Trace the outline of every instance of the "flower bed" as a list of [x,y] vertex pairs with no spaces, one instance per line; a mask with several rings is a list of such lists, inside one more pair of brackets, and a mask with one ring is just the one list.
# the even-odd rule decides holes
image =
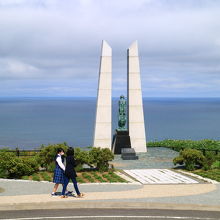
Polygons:
[[[116,174],[112,171],[107,172],[89,171],[85,171],[83,172],[77,172],[77,181],[80,183],[111,183],[118,182],[125,183],[128,182]],[[53,173],[45,171],[42,171],[29,176],[23,176],[22,179],[26,180],[43,181],[47,181],[52,182],[53,178]]]

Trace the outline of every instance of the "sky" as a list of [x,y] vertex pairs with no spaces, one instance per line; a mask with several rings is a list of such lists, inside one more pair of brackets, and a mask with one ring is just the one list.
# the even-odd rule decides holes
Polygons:
[[134,40],[138,40],[142,85],[142,92],[144,97],[220,97],[220,0],[110,0],[0,0],[0,97],[11,97],[15,96],[24,97],[51,97],[55,96],[62,97],[96,97],[97,93],[101,45],[103,39],[107,41],[112,48],[113,54],[113,96],[117,97],[126,93],[126,56],[127,50]]

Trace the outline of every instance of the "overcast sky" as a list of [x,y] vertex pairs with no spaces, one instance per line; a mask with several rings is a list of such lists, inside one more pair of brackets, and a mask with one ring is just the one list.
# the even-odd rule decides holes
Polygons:
[[214,0],[94,0],[0,0],[0,96],[96,96],[97,90],[101,42],[104,38],[111,45],[113,52],[113,95],[118,96],[122,93],[126,94],[126,50],[134,40],[138,40],[140,60],[143,96],[148,97],[220,97],[220,0]]

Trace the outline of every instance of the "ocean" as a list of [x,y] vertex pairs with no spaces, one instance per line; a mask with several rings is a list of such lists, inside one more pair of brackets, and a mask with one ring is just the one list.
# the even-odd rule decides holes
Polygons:
[[[96,98],[60,98],[0,98],[0,148],[7,147],[14,148],[18,147],[21,149],[36,149],[42,145],[65,142],[74,147],[83,147],[92,145],[95,119],[96,103]],[[206,139],[220,139],[220,98],[143,98],[147,141],[161,140],[166,139],[189,139],[193,140]],[[117,123],[118,99],[113,98],[113,132],[117,127]]]

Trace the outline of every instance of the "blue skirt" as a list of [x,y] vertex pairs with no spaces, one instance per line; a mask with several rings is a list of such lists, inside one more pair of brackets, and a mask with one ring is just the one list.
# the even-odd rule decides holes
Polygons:
[[54,171],[53,182],[57,184],[64,184],[64,171],[58,166],[57,165]]

